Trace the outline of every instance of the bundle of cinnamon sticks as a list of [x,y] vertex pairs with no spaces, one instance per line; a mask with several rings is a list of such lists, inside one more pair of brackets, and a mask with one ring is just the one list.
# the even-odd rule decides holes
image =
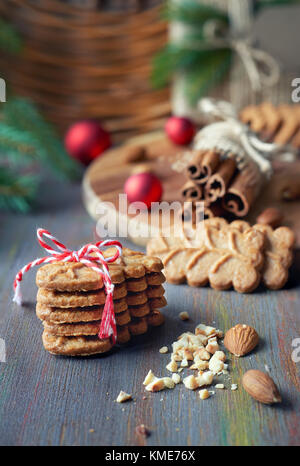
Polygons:
[[181,189],[182,200],[194,202],[204,200],[204,218],[216,216],[228,212],[238,217],[243,217],[247,215],[262,185],[262,177],[256,164],[249,165],[241,171],[238,170],[235,158],[229,155],[226,159],[214,150],[195,150],[192,158],[188,164],[186,170],[188,180]]

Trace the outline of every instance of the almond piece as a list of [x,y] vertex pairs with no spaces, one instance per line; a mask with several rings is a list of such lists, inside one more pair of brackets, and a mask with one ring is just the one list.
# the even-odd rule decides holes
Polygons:
[[132,400],[132,395],[125,392],[121,390],[116,400],[118,403],[122,403],[126,401]]
[[258,345],[259,337],[256,331],[253,327],[243,324],[237,324],[237,325],[228,330],[225,335],[224,342],[225,347],[233,354],[238,357],[243,356],[250,352]]
[[164,346],[159,349],[159,353],[164,354],[168,353],[168,347],[166,346]]
[[244,389],[255,399],[260,402],[266,404],[280,403],[282,399],[277,387],[274,382],[272,378],[268,375],[258,370],[248,370],[243,376],[242,381]]
[[210,397],[210,394],[208,390],[207,389],[203,389],[199,391],[199,395],[200,399],[204,400]]
[[170,371],[171,372],[177,372],[178,368],[178,366],[176,362],[177,361],[171,360],[167,366],[166,365],[166,369]]
[[199,384],[197,378],[193,375],[191,375],[183,379],[183,382],[186,388],[193,390],[194,390],[199,387]]
[[146,376],[143,382],[143,385],[148,385],[156,379],[156,378],[153,372],[151,371],[153,370],[149,370],[149,371]]

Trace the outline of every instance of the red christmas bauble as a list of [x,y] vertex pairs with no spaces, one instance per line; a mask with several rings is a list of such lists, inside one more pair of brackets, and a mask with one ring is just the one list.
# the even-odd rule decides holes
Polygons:
[[150,207],[152,202],[157,202],[161,199],[163,190],[161,182],[158,177],[151,173],[139,173],[130,176],[125,182],[124,191],[127,195],[129,203],[136,202],[142,202],[146,204],[147,208]]
[[65,136],[65,147],[70,156],[80,161],[86,165],[103,153],[111,144],[110,136],[108,132],[104,130],[98,122],[93,120],[82,120],[72,125],[68,130]]
[[195,127],[193,123],[188,119],[183,117],[171,116],[167,121],[165,126],[165,130],[169,138],[175,143],[179,145],[184,145],[189,144],[192,140],[194,136],[195,132]]

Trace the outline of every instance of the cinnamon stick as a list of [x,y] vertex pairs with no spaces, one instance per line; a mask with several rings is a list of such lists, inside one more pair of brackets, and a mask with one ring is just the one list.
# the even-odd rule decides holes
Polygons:
[[223,208],[228,211],[239,217],[245,216],[249,212],[250,208],[259,192],[262,185],[262,176],[257,167],[251,164],[249,165],[242,171],[237,174],[224,197],[222,201]]
[[190,162],[187,167],[187,175],[190,180],[193,180],[198,178],[200,174],[202,160],[205,153],[205,151],[194,151],[194,154]]
[[[218,217],[224,217],[226,216],[226,212],[223,208],[221,204],[218,202],[215,203],[208,206],[209,205],[205,205],[204,208],[204,220],[209,218]],[[200,221],[199,216],[198,218],[196,214],[196,220]]]
[[188,177],[194,181],[198,184],[202,184],[206,183],[209,178],[215,171],[220,161],[220,155],[212,150],[210,150],[203,153],[198,151],[188,165],[187,169]]
[[201,186],[194,183],[193,181],[189,180],[182,188],[181,194],[184,201],[196,201],[201,199],[203,194],[203,191]]
[[217,170],[209,179],[206,185],[205,190],[205,198],[208,203],[214,203],[218,198],[222,198],[225,195],[227,186],[232,178],[236,169],[236,161],[232,158],[228,158],[221,162]]

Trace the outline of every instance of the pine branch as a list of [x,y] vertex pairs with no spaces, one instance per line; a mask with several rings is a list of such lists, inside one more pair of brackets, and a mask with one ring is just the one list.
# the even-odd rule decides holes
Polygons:
[[10,98],[8,102],[3,106],[3,112],[4,122],[9,126],[13,127],[17,131],[22,132],[26,138],[30,140],[35,149],[33,156],[36,160],[49,167],[55,174],[64,179],[77,179],[80,174],[80,167],[66,152],[64,147],[51,125],[45,121],[36,108],[31,102],[21,98]]
[[14,27],[1,18],[0,19],[0,47],[3,51],[14,54],[18,54],[20,51],[22,47],[22,42],[20,37]]
[[196,65],[185,70],[186,77],[185,82],[185,94],[190,103],[192,104],[205,95],[208,91],[219,83],[225,77],[229,70],[231,65],[232,55],[233,54],[231,49],[219,49],[221,50],[216,50],[212,53],[208,51],[203,53],[201,58]]
[[222,22],[227,25],[229,21],[228,15],[216,7],[214,7],[196,2],[193,0],[185,0],[179,2],[175,4],[174,2],[168,1],[162,11],[162,16],[168,21],[179,21],[193,25],[200,26],[204,23],[209,20],[214,20]]
[[265,8],[277,6],[287,6],[295,4],[300,4],[300,0],[257,0],[255,3],[254,7],[254,11],[257,12],[259,12]]
[[10,126],[4,122],[0,122],[0,160],[5,161],[10,164],[18,166],[26,166],[38,160],[36,155],[39,148],[33,136],[29,132],[16,129],[14,126]]
[[159,88],[165,86],[176,71],[183,70],[190,68],[194,65],[197,64],[203,55],[202,50],[191,50],[178,45],[169,44],[160,52],[154,57],[151,80],[154,87]]
[[25,213],[29,211],[34,201],[38,182],[38,178],[31,175],[16,175],[13,171],[6,167],[0,167],[0,209],[7,210],[13,210]]

